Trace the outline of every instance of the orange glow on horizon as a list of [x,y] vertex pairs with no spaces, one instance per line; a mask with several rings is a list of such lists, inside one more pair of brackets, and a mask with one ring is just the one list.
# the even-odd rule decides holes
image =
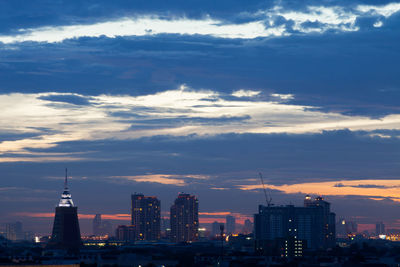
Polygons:
[[[199,222],[207,224],[212,223],[216,221],[221,223],[225,223],[225,217],[208,217],[210,215],[219,216],[217,215],[224,216],[230,214],[236,218],[236,223],[240,224],[244,224],[244,220],[248,219],[252,220],[252,217],[236,213],[224,212],[200,212],[199,215],[200,215]],[[21,212],[19,213],[15,213],[12,215],[18,216],[36,218],[53,218],[55,213],[48,213],[26,212]],[[131,214],[102,214],[102,219],[110,220],[129,221],[131,220]],[[95,214],[78,214],[79,219],[94,219]],[[206,215],[207,217],[202,217]]]

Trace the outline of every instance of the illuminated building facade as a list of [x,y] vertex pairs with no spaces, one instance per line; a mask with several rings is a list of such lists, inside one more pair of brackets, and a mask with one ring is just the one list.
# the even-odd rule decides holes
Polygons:
[[160,201],[156,197],[150,196],[145,196],[142,194],[135,194],[131,196],[131,225],[135,227],[135,240],[142,240],[151,241],[160,239]]
[[255,231],[256,249],[260,252],[265,254],[278,255],[283,257],[300,255],[299,248],[317,249],[335,247],[335,214],[330,212],[330,204],[319,197],[314,200],[307,200],[304,207],[296,207],[292,205],[282,206],[259,206],[259,213],[254,215],[255,221]]
[[52,234],[51,239],[49,243],[49,247],[63,249],[72,250],[76,250],[80,248],[81,242],[80,230],[79,225],[77,208],[74,204],[72,200],[71,195],[68,188],[67,175],[67,171],[66,173],[64,190],[59,203],[55,210],[55,215]]
[[199,223],[198,216],[198,201],[196,197],[189,194],[179,194],[173,205],[171,207],[170,211],[171,233],[171,242],[187,242],[194,241],[198,240],[199,235],[198,232]]

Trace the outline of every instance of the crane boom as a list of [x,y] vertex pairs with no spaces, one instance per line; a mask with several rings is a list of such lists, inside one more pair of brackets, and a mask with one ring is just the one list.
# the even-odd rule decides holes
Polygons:
[[271,206],[272,198],[269,196],[268,196],[264,182],[263,177],[261,172],[259,172],[259,176],[262,184],[264,193],[266,200],[267,206],[269,207]]

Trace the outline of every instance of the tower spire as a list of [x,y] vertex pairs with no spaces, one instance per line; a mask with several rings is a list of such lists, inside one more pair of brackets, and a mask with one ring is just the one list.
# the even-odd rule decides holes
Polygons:
[[65,172],[65,177],[64,188],[67,189],[68,187],[68,171],[66,167]]
[[73,207],[74,205],[72,200],[71,195],[68,188],[68,171],[66,167],[65,172],[64,189],[63,193],[62,193],[60,201],[58,206],[61,207]]

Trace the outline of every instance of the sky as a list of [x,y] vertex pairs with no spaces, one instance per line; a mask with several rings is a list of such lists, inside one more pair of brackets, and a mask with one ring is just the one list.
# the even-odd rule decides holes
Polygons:
[[63,187],[64,169],[68,167],[72,197],[79,210],[82,232],[90,234],[92,214],[101,213],[116,224],[129,223],[130,195],[135,192],[157,196],[161,201],[163,216],[167,216],[170,207],[179,192],[194,194],[199,198],[201,223],[206,224],[232,213],[240,223],[253,215],[265,200],[258,173],[263,173],[268,192],[276,205],[301,205],[305,194],[323,195],[338,217],[356,221],[365,229],[382,220],[390,228],[400,228],[400,79],[398,63],[400,59],[400,2],[381,0],[338,1],[326,0],[260,0],[126,1],[13,0],[0,2],[0,223],[22,221],[26,229],[45,234],[51,232],[52,217]]

